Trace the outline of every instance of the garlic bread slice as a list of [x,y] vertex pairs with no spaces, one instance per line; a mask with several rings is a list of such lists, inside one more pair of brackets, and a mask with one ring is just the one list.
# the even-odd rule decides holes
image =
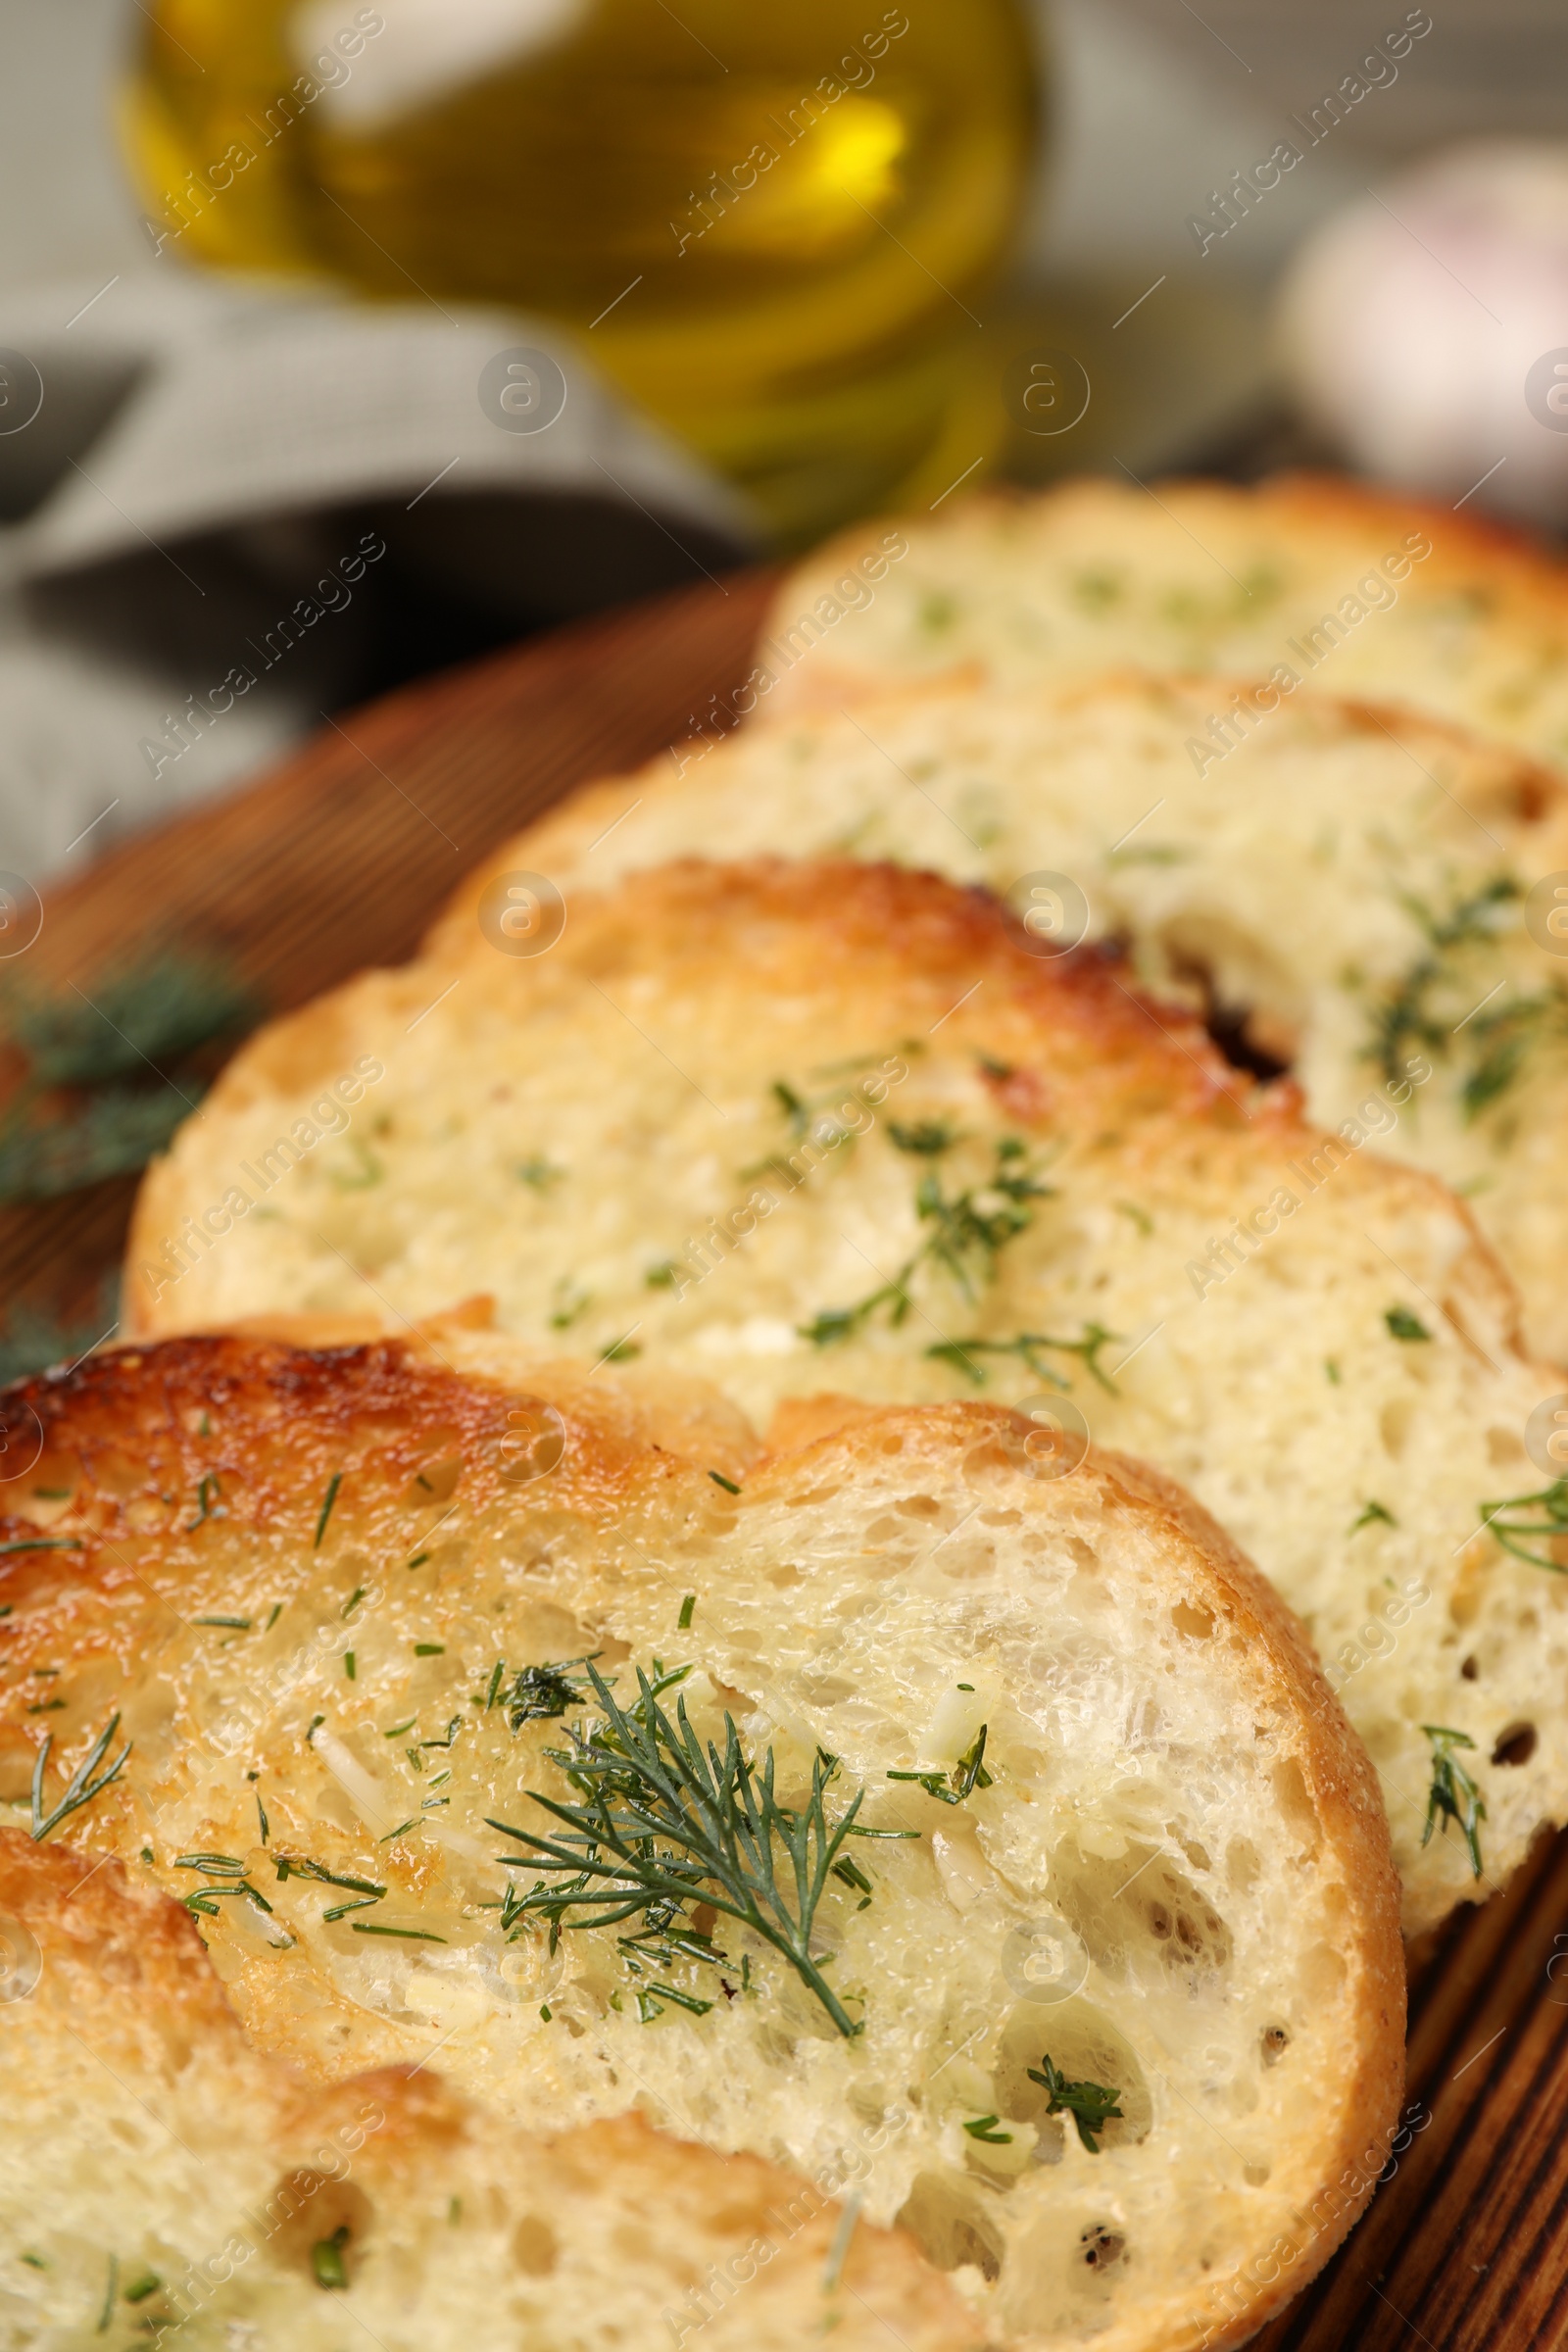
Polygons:
[[1146,486],[1086,476],[1041,494],[991,493],[954,504],[937,516],[855,526],[804,561],[783,582],[736,707],[740,712],[828,708],[889,686],[955,678],[1006,686],[1068,677],[1128,662],[1152,670],[1296,678],[1300,690],[1370,699],[1455,721],[1560,766],[1568,761],[1568,571],[1526,534],[1333,475],[1285,474],[1249,487],[1190,479]]
[[[1207,1516],[1159,1475],[1112,1455],[1062,1461],[1051,1426],[988,1403],[823,1412],[837,1427],[726,1474],[656,1444],[631,1393],[484,1333],[309,1351],[250,1339],[190,1339],[108,1353],[10,1396],[42,1429],[34,1507],[6,1524],[4,1756],[21,1821],[41,1830],[63,1938],[68,1884],[105,1907],[104,1933],[192,1965],[150,1890],[184,1902],[239,2025],[204,1977],[200,2021],[161,1986],[140,2041],[191,2094],[179,2154],[144,2125],[135,2145],[178,2174],[176,2249],[269,2190],[280,2143],[244,2073],[265,2060],[319,2082],[426,2070],[518,2134],[473,2221],[512,2233],[508,2292],[546,2345],[577,2311],[578,2249],[598,2233],[602,2326],[687,2278],[637,2339],[686,2341],[713,2313],[762,2343],[862,2291],[854,2246],[868,2225],[866,2306],[910,2311],[912,2239],[938,2278],[907,2340],[1163,2346],[1241,2340],[1319,2266],[1369,2195],[1393,2132],[1403,2055],[1396,1885],[1375,1778],[1286,1609]],[[367,2216],[337,2209],[390,2352],[427,2340],[396,2299],[434,2261],[418,2327],[451,2267],[442,2227],[454,2187],[444,2156]],[[142,2168],[116,2164],[111,2185],[52,2133],[50,2047],[20,2040],[24,2170],[56,2163],[69,2240],[159,2264],[132,2227]],[[781,2256],[809,2220],[812,2278],[754,2261],[756,2284],[665,2215],[671,2203],[742,2251],[773,2210]],[[73,2132],[120,2112],[115,2075],[71,2055]],[[662,2158],[615,2139],[634,2113],[689,2146]],[[452,2159],[470,2179],[496,2141],[489,2130]],[[200,2047],[221,2052],[205,2111]],[[604,2210],[648,2198],[642,2229]],[[19,1827],[0,1858],[31,1862]]]

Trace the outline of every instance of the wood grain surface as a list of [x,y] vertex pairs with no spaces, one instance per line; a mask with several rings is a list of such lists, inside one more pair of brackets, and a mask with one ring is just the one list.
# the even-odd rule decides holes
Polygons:
[[[105,966],[150,946],[219,951],[275,1013],[303,1002],[368,964],[405,958],[462,872],[579,781],[641,762],[681,738],[741,679],[773,577],[751,573],[573,627],[399,694],[329,726],[280,770],[245,793],[132,841],[68,889],[45,893],[45,926],[29,957],[38,981],[88,988]],[[1528,2352],[1568,2343],[1568,1836],[1543,1844],[1509,1888],[1480,1908],[1466,1908],[1412,1962],[1407,2133],[1366,2217],[1323,2274],[1257,2341],[1275,2351]],[[129,1178],[61,1201],[0,1213],[0,1291],[9,1308],[85,1317],[119,1256],[135,1184]]]

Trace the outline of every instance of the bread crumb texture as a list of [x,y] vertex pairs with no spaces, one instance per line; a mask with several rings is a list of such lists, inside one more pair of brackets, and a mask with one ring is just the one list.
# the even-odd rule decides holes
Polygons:
[[[1507,1879],[1540,1825],[1568,1819],[1568,1728],[1558,1701],[1568,1651],[1563,1537],[1516,1538],[1545,1482],[1526,1444],[1533,1414],[1564,1381],[1519,1351],[1515,1295],[1464,1207],[1428,1174],[1377,1157],[1374,1135],[1309,1127],[1291,1085],[1262,1087],[1223,1062],[1196,1021],[1139,999],[1133,975],[1095,951],[1043,960],[994,901],[931,877],[877,866],[759,862],[727,868],[681,862],[572,900],[565,931],[548,955],[514,958],[485,940],[358,983],[264,1032],[240,1054],[143,1187],[127,1268],[133,1329],[203,1328],[269,1308],[415,1320],[483,1290],[504,1332],[662,1384],[679,1375],[713,1379],[761,1425],[779,1401],[830,1390],[871,1400],[1043,1399],[1096,1439],[1161,1465],[1214,1512],[1303,1619],[1383,1779],[1411,1933]],[[360,1056],[382,1072],[350,1116],[321,1088]],[[1432,1727],[1456,1734],[1458,1814],[1433,1805],[1448,1785]]]
[[1379,1150],[1433,1170],[1466,1197],[1523,1294],[1531,1343],[1550,1360],[1568,1360],[1568,945],[1544,929],[1538,885],[1568,868],[1568,791],[1538,761],[1439,721],[1224,678],[1155,679],[1127,673],[1004,691],[917,691],[738,733],[675,774],[668,760],[587,790],[503,849],[465,887],[435,934],[441,950],[471,941],[481,896],[497,875],[521,869],[545,873],[567,898],[683,855],[886,858],[1007,895],[1042,945],[1122,940],[1140,980],[1202,1017],[1240,1058],[1289,1068],[1319,1125],[1370,1132]]
[[1456,721],[1560,765],[1568,764],[1568,584],[1563,565],[1520,532],[1335,478],[1284,474],[1251,488],[1200,481],[1161,482],[1156,497],[1125,483],[1086,478],[1042,495],[986,495],[902,526],[908,553],[890,566],[869,600],[835,596],[835,584],[885,536],[882,523],[849,532],[809,559],[785,580],[755,662],[773,681],[758,688],[757,709],[830,708],[872,686],[962,675],[1009,685],[1069,677],[1128,662],[1150,670],[1216,672],[1262,679],[1283,666],[1308,690],[1367,697]]
[[833,2320],[835,2333],[867,2351],[893,2328],[918,2352],[944,2352],[978,2340],[974,2317],[906,2237],[868,2225],[855,2232],[833,2295],[821,2289],[838,2215],[808,2181],[761,2160],[682,2141],[630,2113],[575,2131],[523,2133],[416,2063],[324,2082],[258,2047],[239,2026],[190,1916],[134,1868],[0,1830],[0,1897],[7,1944],[33,1982],[8,2007],[0,2046],[8,2155],[0,2197],[0,2297],[6,2344],[38,2352],[170,2340],[202,2352],[244,2346],[325,2352],[368,2334],[390,2351],[493,2343],[530,2347],[663,2345],[701,2310],[704,2343],[784,2345]]
[[[7,2341],[55,2352],[179,2322],[192,2347],[272,2342],[337,2352],[351,2314],[391,2352],[498,2340],[542,2347],[903,2340],[916,2352],[985,2340],[1143,2348],[1239,2342],[1317,2269],[1367,2197],[1396,2129],[1404,2021],[1396,1887],[1375,1778],[1287,1611],[1203,1512],[1153,1471],[1093,1452],[1063,1479],[1033,1421],[986,1401],[821,1413],[824,1433],[715,1477],[615,1375],[546,1363],[507,1338],[448,1326],[429,1339],[305,1351],[263,1339],[185,1339],[111,1352],[13,1393],[44,1439],[1,1553],[5,1795],[20,1826],[0,1833],[0,1903],[9,1957],[0,2049],[7,2130],[0,2211]],[[704,1740],[738,1743],[797,1824],[822,1785],[823,1822],[916,1834],[843,1841],[854,1869],[824,1878],[808,1946],[854,2033],[767,1938],[701,1899],[548,1934],[515,1832],[579,1794],[588,1657],[625,1707],[644,1669]],[[28,1785],[48,1735],[38,1797],[48,1820],[111,1716],[122,1769],[37,1844],[26,1836]]]

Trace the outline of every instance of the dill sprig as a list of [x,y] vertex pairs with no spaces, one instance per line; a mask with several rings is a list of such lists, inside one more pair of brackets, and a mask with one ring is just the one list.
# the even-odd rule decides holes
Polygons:
[[42,1841],[62,1821],[88,1804],[119,1776],[134,1744],[127,1739],[112,1765],[97,1773],[122,1719],[117,1709],[69,1783],[54,1808],[46,1816],[42,1802],[44,1776],[54,1737],[46,1734],[36,1760],[31,1787],[31,1820],[30,1835],[33,1841]]
[[1494,946],[1504,925],[1503,909],[1524,895],[1516,877],[1499,873],[1439,912],[1411,894],[1401,894],[1400,904],[1419,928],[1426,944],[1421,953],[1373,1005],[1366,1053],[1390,1085],[1403,1079],[1405,1056],[1412,1046],[1463,1066],[1458,1099],[1466,1124],[1475,1121],[1517,1081],[1531,1047],[1553,1030],[1568,1035],[1568,994],[1558,982],[1531,997],[1508,995],[1456,1024],[1454,1004],[1465,988],[1463,966],[1468,951]]
[[72,990],[57,997],[19,996],[11,1008],[11,1026],[30,1061],[34,1079],[44,1087],[92,1086],[145,1072],[146,1062],[180,1057],[257,1015],[255,998],[214,959],[172,955],[149,957],[95,979],[86,994]]
[[[608,1927],[640,1916],[649,1932],[690,1931],[688,1912],[699,1901],[742,1923],[787,1960],[847,2038],[860,2033],[821,1972],[826,1963],[810,1950],[816,1912],[863,1797],[859,1790],[830,1827],[823,1794],[839,1770],[838,1759],[817,1750],[808,1801],[799,1811],[780,1804],[775,1793],[775,1758],[769,1747],[759,1766],[744,1755],[732,1717],[725,1715],[723,1749],[698,1740],[680,1698],[674,1722],[658,1703],[659,1692],[690,1669],[653,1679],[639,1665],[637,1704],[623,1711],[592,1662],[586,1673],[603,1719],[570,1729],[571,1749],[549,1752],[584,1801],[567,1805],[532,1790],[529,1797],[564,1826],[564,1834],[545,1838],[492,1818],[488,1824],[528,1850],[501,1858],[506,1866],[547,1873],[509,1907],[512,1918],[536,1917],[550,1922],[552,1949],[563,1929]],[[788,1880],[780,1885],[778,1847],[789,1862]]]
[[1068,2079],[1056,2068],[1049,2054],[1042,2053],[1041,2069],[1027,2068],[1028,2078],[1048,2090],[1048,2114],[1067,2113],[1072,2116],[1082,2144],[1091,2153],[1100,2154],[1099,2136],[1110,2119],[1122,2119],[1123,2113],[1118,2104],[1119,2089],[1089,2081]]
[[1062,1391],[1069,1391],[1072,1383],[1043,1359],[1046,1351],[1079,1356],[1091,1377],[1111,1396],[1120,1394],[1098,1360],[1102,1349],[1121,1337],[1093,1321],[1086,1325],[1082,1338],[1071,1340],[1025,1332],[1005,1341],[974,1337],[940,1343],[927,1348],[926,1356],[951,1363],[979,1386],[986,1384],[986,1370],[971,1359],[979,1353],[1017,1357],[1034,1376]]
[[205,1088],[189,1056],[251,1019],[257,1008],[251,997],[215,963],[172,956],[148,959],[94,979],[88,993],[74,988],[50,998],[12,988],[5,1007],[11,1032],[29,1059],[28,1074],[0,1120],[0,1203],[56,1198],[140,1168],[164,1146]]
[[1474,1749],[1475,1743],[1469,1736],[1446,1727],[1421,1726],[1433,1746],[1432,1778],[1422,1845],[1428,1844],[1440,1814],[1445,1837],[1450,1819],[1459,1826],[1467,1846],[1474,1876],[1479,1879],[1483,1874],[1478,1825],[1487,1817],[1487,1808],[1477,1786],[1453,1752],[1457,1748]]
[[[1479,1505],[1483,1522],[1504,1549],[1520,1559],[1553,1573],[1568,1573],[1568,1557],[1557,1557],[1555,1547],[1561,1544],[1568,1552],[1568,1476],[1541,1490],[1509,1498],[1484,1501]],[[1530,1547],[1539,1541],[1544,1546],[1542,1550]],[[1506,1517],[1508,1513],[1526,1515]]]
[[121,1175],[136,1172],[164,1148],[202,1093],[201,1087],[187,1076],[181,1093],[171,1086],[156,1092],[125,1086],[105,1087],[73,1107],[46,1117],[37,1114],[31,1094],[18,1097],[0,1128],[0,1203],[11,1204],[54,1199]]
[[1000,1251],[1034,1222],[1033,1201],[1054,1197],[1055,1188],[1039,1182],[1039,1171],[1028,1166],[1028,1148],[1020,1137],[1004,1136],[995,1144],[993,1169],[985,1181],[948,1196],[939,1172],[930,1169],[918,1182],[914,1203],[918,1221],[929,1229],[896,1275],[849,1307],[822,1309],[811,1323],[799,1327],[801,1335],[821,1348],[853,1338],[883,1307],[890,1308],[889,1327],[900,1327],[914,1304],[908,1285],[922,1266],[937,1266],[952,1278],[968,1303],[976,1304],[982,1288],[994,1279]]

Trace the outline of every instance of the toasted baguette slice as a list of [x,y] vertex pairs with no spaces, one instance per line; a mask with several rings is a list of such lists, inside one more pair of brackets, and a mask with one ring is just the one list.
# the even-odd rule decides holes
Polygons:
[[[1557,763],[1568,763],[1568,572],[1522,534],[1330,476],[1283,475],[1250,489],[1200,481],[1160,482],[1156,491],[1090,477],[1041,495],[982,496],[887,532],[881,522],[855,528],[805,562],[783,584],[738,708],[773,710],[828,706],[896,684],[958,675],[1009,686],[1134,662],[1152,669],[1268,677],[1278,669],[1341,696],[1363,696],[1454,720]],[[908,548],[902,559],[885,551],[890,536]]]
[[[1299,1076],[1312,1117],[1330,1127],[1354,1114],[1377,1119],[1382,1149],[1430,1168],[1466,1194],[1525,1298],[1529,1340],[1544,1356],[1568,1362],[1568,967],[1526,924],[1529,893],[1544,874],[1568,871],[1568,789],[1536,761],[1448,726],[1318,697],[1296,697],[1261,712],[1232,681],[1121,675],[1000,694],[956,692],[899,697],[771,729],[746,728],[675,779],[667,760],[589,789],[504,848],[464,886],[431,941],[439,951],[468,946],[482,893],[498,874],[524,868],[546,874],[567,898],[684,854],[887,857],[1006,891],[1042,870],[1067,875],[1086,901],[1074,927],[1128,941],[1140,975],[1168,995],[1182,994]],[[1418,1051],[1434,1067],[1399,1116],[1380,1094]]]
[[520,2133],[419,2066],[309,2081],[245,2036],[189,1915],[133,1866],[0,1829],[0,1923],[8,1970],[0,2063],[8,2160],[0,2180],[7,2344],[130,2343],[165,2334],[197,2352],[247,2342],[331,2352],[348,2340],[447,2352],[505,2340],[550,2352],[660,2344],[706,2294],[704,2342],[783,2352],[830,2321],[840,2338],[872,2352],[893,2334],[920,2352],[956,2352],[979,2339],[974,2317],[906,2236],[862,2223],[847,2249],[836,2292],[822,2291],[839,2215],[799,2174],[658,2132],[635,2114],[556,2134]]
[[[234,2094],[247,2048],[318,2079],[434,2063],[522,2135],[473,2220],[511,2236],[512,2271],[543,2272],[563,2341],[585,2325],[577,2249],[598,2238],[606,2317],[664,2301],[677,2341],[703,2325],[706,2265],[801,2216],[798,2188],[736,2151],[810,2176],[803,2212],[852,2190],[871,2225],[902,2224],[980,2324],[962,2324],[938,2278],[910,2340],[1158,2347],[1240,2340],[1320,2264],[1386,2160],[1403,2059],[1397,1892],[1375,1778],[1288,1612],[1202,1511],[1151,1470],[1094,1454],[1060,1478],[1034,1423],[990,1403],[884,1410],[760,1462],[728,1486],[644,1439],[627,1394],[480,1335],[311,1353],[243,1339],[188,1340],[105,1355],[11,1395],[42,1424],[37,1511],[7,1523],[6,1577],[4,1740],[19,1788],[48,1723],[62,1751],[41,1774],[46,1815],[111,1709],[133,1746],[120,1774],[63,1826],[193,1909],[243,2029],[215,2050],[214,2117],[227,2118],[210,2207],[157,2128],[137,2135],[195,2204],[174,2243],[221,2243],[221,2205],[264,2198],[279,2163],[255,2092]],[[722,1749],[727,1716],[754,1772],[799,1823],[821,1785],[808,1969],[707,1900],[738,1887],[697,1866],[683,1904],[562,1930],[501,1908],[541,1879],[524,1838],[563,1829],[537,1800],[580,1795],[562,1768],[604,1710],[585,1654],[632,1708],[639,1669],[678,1679],[662,1705]],[[62,2168],[50,2223],[130,2255],[138,2165],[78,2174],[118,2100],[114,2079],[74,2064],[76,2155],[59,2150],[59,2081],[37,2046],[22,2060],[27,2155]],[[429,2308],[453,2262],[484,2270],[483,2246],[442,2252],[450,2188],[469,2201],[495,2134],[392,2197],[365,2246],[393,2303],[430,2249]],[[730,2317],[752,2341],[780,2342],[820,2289],[802,2256],[736,2296]],[[901,2330],[919,2293],[908,2250],[870,2237],[865,2301]],[[606,2129],[634,2109],[708,2151],[626,2146]],[[802,1901],[777,1830],[760,1833],[799,1922]],[[517,1428],[558,1436],[553,1468],[517,1454]],[[50,1855],[57,1907],[93,1865]],[[41,1669],[65,1704],[47,1718],[24,1712]],[[667,2242],[695,2207],[720,2244]],[[177,2050],[187,2021],[159,1994],[156,2028]],[[90,1880],[112,1922],[126,1880]],[[476,2324],[463,2297],[445,2343]],[[822,1845],[845,1819],[873,1834]],[[569,2132],[535,2160],[532,2134]]]
[[[1484,1507],[1544,1486],[1524,1444],[1531,1413],[1564,1383],[1518,1351],[1515,1295],[1461,1205],[1433,1179],[1305,1125],[1290,1087],[1264,1091],[1223,1064],[1197,1024],[1145,1006],[1112,962],[1033,956],[993,900],[894,868],[759,865],[663,867],[573,907],[552,952],[517,959],[490,948],[367,977],[262,1034],[238,1056],[143,1187],[125,1291],[137,1330],[208,1327],[268,1306],[414,1318],[484,1286],[504,1326],[537,1345],[716,1379],[760,1422],[781,1398],[825,1389],[884,1401],[1063,1392],[1097,1437],[1162,1465],[1212,1509],[1308,1624],[1384,1778],[1412,1932],[1507,1876],[1542,1822],[1568,1820],[1568,1724],[1557,1701],[1568,1654],[1568,1580],[1514,1556],[1482,1524]],[[1488,1815],[1476,1844],[1435,1827],[1428,1796],[1446,1766],[1425,1725],[1456,1732]],[[224,1196],[244,1212],[204,1251],[178,1242]],[[323,1088],[357,1062],[374,1072],[350,1111]]]

